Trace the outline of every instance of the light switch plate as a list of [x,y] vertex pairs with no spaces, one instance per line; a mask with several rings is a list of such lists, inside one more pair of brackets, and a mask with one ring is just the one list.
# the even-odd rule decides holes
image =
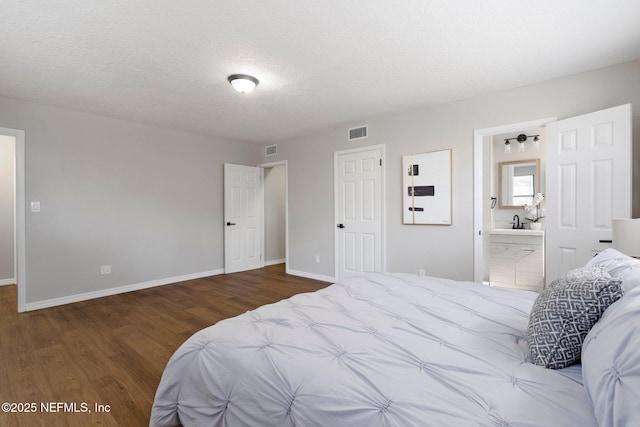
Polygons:
[[40,202],[38,201],[31,201],[31,212],[40,212]]

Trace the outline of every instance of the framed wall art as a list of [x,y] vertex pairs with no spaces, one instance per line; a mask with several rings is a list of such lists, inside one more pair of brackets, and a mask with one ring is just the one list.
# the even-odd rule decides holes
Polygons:
[[452,149],[411,155],[402,156],[403,182],[403,224],[410,224],[451,225],[451,183],[452,177],[451,173]]

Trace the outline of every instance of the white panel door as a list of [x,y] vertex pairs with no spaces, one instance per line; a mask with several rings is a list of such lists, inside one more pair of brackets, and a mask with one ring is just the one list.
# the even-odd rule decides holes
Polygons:
[[546,260],[548,281],[552,281],[569,270],[583,265],[598,252],[610,246],[612,218],[630,218],[631,211],[631,104],[620,106],[547,124],[546,211]]
[[257,167],[229,164],[224,164],[224,210],[225,226],[224,240],[225,264],[224,268],[226,273],[248,270],[262,267],[262,190],[261,169]]
[[383,191],[382,148],[377,148],[364,151],[350,151],[335,154],[335,170],[336,242],[336,282],[350,276],[357,275],[368,272],[382,272],[383,257],[382,240]]

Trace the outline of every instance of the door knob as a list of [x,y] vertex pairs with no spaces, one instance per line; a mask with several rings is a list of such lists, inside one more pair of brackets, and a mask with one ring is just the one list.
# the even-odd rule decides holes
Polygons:
[[344,224],[338,224],[337,227],[341,229],[344,229],[345,228]]
[[232,226],[237,224],[235,223],[227,222],[226,225],[228,226]]

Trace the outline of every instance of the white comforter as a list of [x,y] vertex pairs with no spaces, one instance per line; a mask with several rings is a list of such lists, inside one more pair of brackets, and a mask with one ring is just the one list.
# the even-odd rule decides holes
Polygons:
[[537,293],[491,288],[477,284],[403,274],[375,274],[362,278],[355,278],[313,293],[301,294],[220,322],[195,334],[178,349],[169,362],[157,391],[150,421],[151,426],[171,426],[181,423],[186,426],[516,426],[595,426],[596,422],[583,386],[580,365],[556,371],[532,365],[524,336],[530,311]]

